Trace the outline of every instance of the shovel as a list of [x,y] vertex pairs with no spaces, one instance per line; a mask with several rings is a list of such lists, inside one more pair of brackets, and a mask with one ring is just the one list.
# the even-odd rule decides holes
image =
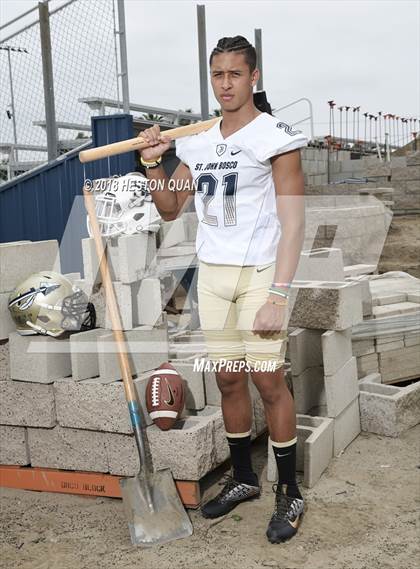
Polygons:
[[146,457],[138,395],[133,382],[127,351],[127,346],[121,323],[121,319],[111,278],[104,246],[96,215],[93,195],[84,186],[83,190],[85,205],[88,213],[97,254],[100,262],[99,266],[112,326],[131,422],[140,459],[140,470],[136,477],[120,480],[124,508],[128,522],[132,544],[147,547],[164,543],[191,535],[193,531],[191,522],[178,494],[170,469],[153,472]]

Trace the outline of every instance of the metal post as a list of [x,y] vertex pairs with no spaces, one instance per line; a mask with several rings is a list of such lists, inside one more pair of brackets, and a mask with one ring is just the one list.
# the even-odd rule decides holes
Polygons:
[[10,88],[11,101],[12,115],[13,125],[14,143],[17,144],[17,138],[16,121],[15,112],[14,95],[13,86],[12,71],[10,49],[11,48],[7,49],[8,59],[9,70]]
[[127,57],[126,32],[125,25],[125,13],[124,0],[117,0],[118,10],[118,17],[120,49],[121,65],[121,80],[122,86],[123,108],[124,113],[129,114],[130,110],[129,97],[128,70]]
[[[15,98],[13,94],[13,89],[12,66],[12,61],[10,57],[10,49],[8,49],[7,52],[7,58],[9,62],[9,66],[10,88],[10,100],[12,108],[13,130],[13,136],[15,143],[16,145],[17,143],[16,120],[15,105]],[[16,149],[16,153],[17,155],[17,151]],[[18,160],[16,157],[16,161]]]
[[39,12],[41,49],[43,74],[45,109],[48,161],[55,160],[58,154],[58,141],[56,121],[54,95],[53,72],[51,46],[48,3],[39,1],[38,6]]
[[205,5],[197,5],[197,21],[198,37],[199,59],[200,94],[201,112],[201,116],[202,120],[207,120],[209,117],[208,83],[207,70],[207,59],[206,36]]
[[260,75],[257,84],[257,91],[263,90],[263,72],[262,49],[262,33],[261,29],[255,29],[254,32],[255,42],[255,46],[257,57],[257,68],[259,69]]

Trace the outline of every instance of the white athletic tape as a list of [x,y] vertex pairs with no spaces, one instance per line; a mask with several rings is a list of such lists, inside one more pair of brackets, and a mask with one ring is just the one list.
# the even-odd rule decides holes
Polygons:
[[173,411],[166,410],[162,411],[154,411],[150,413],[149,414],[149,415],[152,420],[163,417],[168,418],[177,418],[178,414],[176,411]]
[[176,370],[166,369],[159,369],[161,370],[156,370],[151,373],[151,376],[156,375],[167,375],[165,374],[174,375],[179,375],[179,374]]

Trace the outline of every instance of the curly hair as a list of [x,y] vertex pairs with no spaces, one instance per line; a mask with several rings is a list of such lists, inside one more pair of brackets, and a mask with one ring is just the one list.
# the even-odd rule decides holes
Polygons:
[[237,36],[233,37],[225,37],[220,39],[211,53],[209,61],[211,67],[213,57],[221,53],[232,52],[243,53],[245,57],[245,60],[249,67],[251,74],[256,68],[256,64],[257,58],[256,51],[253,45],[249,43],[245,37],[241,36]]

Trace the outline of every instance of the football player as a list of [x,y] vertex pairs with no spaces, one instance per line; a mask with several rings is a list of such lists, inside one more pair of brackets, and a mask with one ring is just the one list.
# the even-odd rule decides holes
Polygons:
[[211,84],[222,111],[222,118],[209,131],[177,140],[176,151],[180,163],[169,180],[161,164],[162,154],[170,148],[170,140],[161,133],[158,124],[140,133],[152,145],[141,151],[141,160],[148,178],[164,185],[159,191],[151,191],[154,202],[163,220],[175,220],[194,199],[199,222],[195,247],[199,261],[197,286],[200,320],[210,361],[219,363],[215,377],[221,393],[224,422],[230,450],[232,469],[221,492],[202,507],[202,514],[209,519],[224,515],[241,502],[260,496],[260,484],[252,466],[250,450],[253,420],[252,405],[247,379],[249,371],[263,401],[271,443],[278,469],[278,484],[274,486],[275,506],[267,531],[269,542],[278,543],[295,536],[304,511],[304,501],[296,481],[296,417],[293,399],[286,383],[283,370],[287,339],[287,305],[291,282],[295,274],[304,240],[304,183],[299,149],[307,144],[307,138],[298,130],[265,112],[261,112],[254,106],[253,89],[259,78],[255,48],[242,36],[220,38],[210,57]]

